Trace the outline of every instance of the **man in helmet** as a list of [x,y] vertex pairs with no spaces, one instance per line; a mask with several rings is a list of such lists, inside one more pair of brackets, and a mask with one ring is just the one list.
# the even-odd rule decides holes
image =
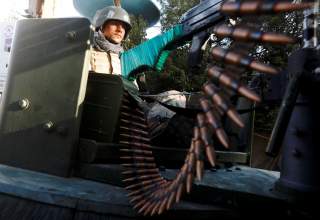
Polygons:
[[[127,12],[119,6],[109,6],[97,11],[93,19],[93,24],[96,30],[93,43],[94,43],[94,51],[92,52],[91,63],[91,70],[97,73],[112,74],[121,75],[121,71],[120,54],[123,50],[121,43],[127,36],[131,28],[130,18]],[[166,123],[162,121],[166,121],[174,115],[175,113],[157,103],[147,104],[139,97],[139,85],[144,85],[144,82],[141,82],[144,77],[144,73],[138,77],[138,85],[136,81],[132,82],[126,79],[122,78],[124,88],[138,101],[140,105],[147,114],[147,120],[149,125],[153,130],[151,135],[154,136],[166,127]],[[170,91],[158,95],[160,97],[164,96],[168,99],[163,99],[162,102],[173,103],[176,105],[181,106],[185,105],[185,97],[181,98],[177,91]]]
[[127,36],[131,28],[131,25],[129,15],[124,9],[118,6],[109,6],[97,11],[93,19],[93,24],[96,30],[93,41],[94,45],[94,50],[92,54],[91,63],[91,70],[98,73],[112,74],[121,75],[120,53],[123,52],[122,42]]

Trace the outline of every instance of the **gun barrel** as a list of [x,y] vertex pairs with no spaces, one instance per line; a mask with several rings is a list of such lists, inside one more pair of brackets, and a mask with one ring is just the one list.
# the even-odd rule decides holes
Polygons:
[[204,0],[206,1],[201,1],[199,4],[192,8],[184,14],[181,18],[179,23],[184,25],[184,31],[186,35],[192,34],[196,32],[199,32],[208,28],[216,24],[226,17],[220,12],[221,5],[222,5],[224,1],[222,0]]

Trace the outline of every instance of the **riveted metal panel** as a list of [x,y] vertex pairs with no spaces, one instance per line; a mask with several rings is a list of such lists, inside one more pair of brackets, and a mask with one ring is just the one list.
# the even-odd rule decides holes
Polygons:
[[43,172],[64,176],[69,174],[78,137],[81,108],[84,97],[88,72],[89,40],[91,35],[89,19],[81,18],[61,18],[57,19],[30,19],[22,20],[17,23],[9,65],[9,75],[8,80],[0,109],[0,163]]
[[123,91],[123,85],[120,76],[108,74],[104,74],[96,73],[91,72],[89,75],[86,96],[84,104],[82,121],[81,124],[81,132],[80,134],[82,138],[92,139],[100,142],[109,143],[114,140],[114,134],[116,130],[116,126],[118,122],[120,107],[122,99]]

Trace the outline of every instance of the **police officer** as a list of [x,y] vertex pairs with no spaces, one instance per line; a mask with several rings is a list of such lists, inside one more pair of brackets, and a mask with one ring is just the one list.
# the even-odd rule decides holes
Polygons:
[[112,74],[121,75],[120,53],[123,52],[122,42],[127,36],[132,26],[131,26],[129,14],[122,8],[118,6],[109,6],[97,11],[93,19],[93,24],[96,30],[93,41],[94,47],[92,52],[91,63],[91,70],[98,73]]

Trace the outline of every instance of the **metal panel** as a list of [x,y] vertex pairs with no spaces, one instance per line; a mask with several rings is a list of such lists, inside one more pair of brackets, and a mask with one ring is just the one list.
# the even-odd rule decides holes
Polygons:
[[91,33],[89,20],[82,18],[62,18],[58,19],[32,19],[22,20],[17,23],[9,65],[9,75],[5,92],[0,109],[0,163],[63,176],[67,176],[70,170],[78,136],[81,107],[84,97],[88,72],[89,41]]
[[81,137],[107,143],[112,142],[114,138],[114,134],[118,120],[120,108],[123,92],[123,86],[122,81],[120,77],[116,75],[94,73],[90,73],[89,76],[87,89],[83,112],[83,115],[81,125]]

